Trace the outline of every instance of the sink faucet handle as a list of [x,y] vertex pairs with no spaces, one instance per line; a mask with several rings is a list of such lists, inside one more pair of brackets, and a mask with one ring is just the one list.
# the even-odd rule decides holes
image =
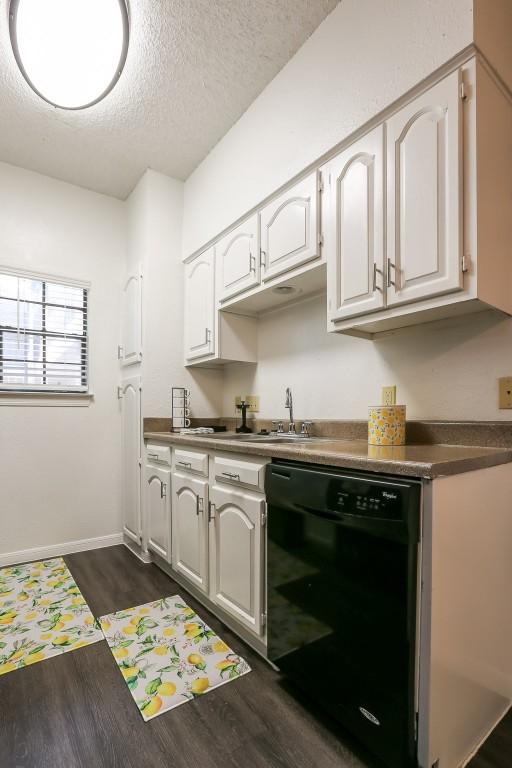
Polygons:
[[271,433],[277,433],[278,431],[278,424],[279,424],[278,420],[271,420]]
[[296,426],[294,421],[290,421],[289,424],[288,432],[291,434],[296,434]]
[[302,424],[301,431],[301,435],[303,435],[309,437],[311,436],[311,428],[314,422],[310,421],[304,421]]

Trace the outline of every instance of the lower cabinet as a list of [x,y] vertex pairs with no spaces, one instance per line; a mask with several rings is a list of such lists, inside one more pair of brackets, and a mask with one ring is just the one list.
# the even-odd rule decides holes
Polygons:
[[184,473],[174,471],[173,476],[172,515],[172,567],[203,592],[208,592],[208,484],[207,480],[195,478]]
[[157,554],[170,563],[171,519],[171,508],[170,499],[171,475],[170,468],[163,468],[147,465],[145,473],[145,508],[147,523],[147,548]]
[[210,546],[212,554],[212,575],[213,581],[210,591],[210,598],[228,613],[257,634],[261,634],[264,623],[264,542],[265,504],[264,497],[242,490],[216,484],[210,489]]
[[265,641],[266,603],[266,506],[264,492],[264,469],[268,459],[239,455],[213,454],[188,448],[174,447],[171,467],[170,451],[165,456],[161,446],[148,443],[144,485],[145,539],[148,549],[160,556],[155,562],[163,567],[162,560],[170,564],[170,573],[180,577],[214,613],[217,606],[221,618],[233,620],[233,629],[239,628],[245,639],[252,638],[261,648]]

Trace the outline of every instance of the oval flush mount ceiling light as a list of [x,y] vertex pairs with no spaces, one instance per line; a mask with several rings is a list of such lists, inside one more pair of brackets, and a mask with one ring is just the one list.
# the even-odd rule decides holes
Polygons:
[[10,0],[9,20],[11,42],[18,66],[28,84],[42,99],[54,106],[71,110],[83,109],[97,103],[111,91],[121,75],[127,56],[129,36],[129,24],[128,9],[125,0]]

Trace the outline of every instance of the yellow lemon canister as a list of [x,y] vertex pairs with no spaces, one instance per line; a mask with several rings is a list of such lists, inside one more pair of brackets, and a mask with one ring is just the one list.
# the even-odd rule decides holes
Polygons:
[[368,425],[368,441],[369,445],[380,446],[396,446],[405,445],[406,405],[384,405],[382,406],[373,406],[369,408]]

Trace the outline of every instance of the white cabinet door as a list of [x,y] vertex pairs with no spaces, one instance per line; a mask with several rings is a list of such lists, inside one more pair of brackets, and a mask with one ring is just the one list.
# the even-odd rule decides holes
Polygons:
[[261,263],[262,278],[264,282],[316,258],[320,258],[319,227],[319,173],[315,171],[268,204],[260,211]]
[[214,485],[211,489],[211,502],[210,513],[214,530],[214,552],[213,583],[210,596],[222,608],[255,633],[261,635],[263,626],[262,615],[264,607],[264,525],[265,503],[262,497],[244,491]]
[[211,355],[215,350],[215,314],[214,293],[215,289],[214,258],[214,251],[212,247],[198,256],[191,262],[185,265],[185,316],[184,320],[185,340],[185,360],[190,360]]
[[218,274],[219,296],[221,302],[239,293],[259,285],[260,281],[260,270],[258,224],[258,216],[254,214],[235,228],[227,235],[215,244],[215,251]]
[[142,277],[140,269],[137,273],[128,276],[123,287],[122,294],[121,342],[118,351],[118,356],[123,366],[129,365],[140,362],[142,355]]
[[121,382],[119,392],[121,405],[122,427],[122,494],[123,528],[126,535],[138,544],[141,543],[141,438],[141,377],[132,377]]
[[324,244],[327,261],[328,320],[334,321],[377,310],[384,307],[384,129],[380,126],[353,144],[327,164],[322,172],[326,181],[324,216]]
[[388,282],[387,303],[391,305],[417,300],[462,288],[461,194],[462,190],[461,177],[461,123],[460,72],[454,72],[394,115],[387,122],[388,151],[387,166],[388,204],[387,227]]
[[208,499],[208,481],[189,477],[185,473],[173,472],[172,479],[173,491],[172,500],[172,556],[173,568],[201,590],[207,593],[208,587],[208,517],[207,513]]
[[147,464],[145,475],[145,512],[147,523],[147,547],[170,563],[170,543],[171,527],[170,482],[171,476],[170,469],[158,468]]

